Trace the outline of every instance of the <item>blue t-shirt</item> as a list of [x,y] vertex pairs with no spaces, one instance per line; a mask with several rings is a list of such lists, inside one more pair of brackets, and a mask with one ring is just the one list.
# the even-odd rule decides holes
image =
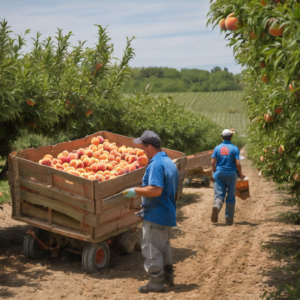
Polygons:
[[222,141],[224,142],[215,147],[212,157],[217,159],[216,170],[217,171],[237,171],[236,164],[236,159],[239,159],[239,151],[238,147],[234,145],[229,141]]
[[151,185],[163,188],[162,194],[158,197],[148,198],[150,197],[142,197],[143,205],[145,209],[144,218],[146,220],[160,225],[167,226],[176,226],[176,208],[175,195],[177,191],[179,178],[177,167],[165,152],[159,152],[151,159],[143,178],[142,187]]

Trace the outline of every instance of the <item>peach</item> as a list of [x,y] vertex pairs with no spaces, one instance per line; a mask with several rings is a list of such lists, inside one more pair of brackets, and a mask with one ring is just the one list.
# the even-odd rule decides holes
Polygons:
[[131,149],[128,149],[128,154],[133,155],[133,151],[135,150]]
[[70,153],[66,150],[65,150],[62,152],[63,156],[67,157],[69,154]]
[[106,169],[110,171],[113,170],[114,166],[113,168],[113,165],[109,163],[109,164],[106,165]]
[[100,177],[100,174],[95,174],[94,176],[97,181]]
[[111,172],[109,170],[105,170],[103,173],[104,176],[109,175],[111,175]]
[[86,155],[82,155],[80,158],[82,161],[86,158],[90,158]]
[[53,156],[49,154],[46,154],[46,156],[45,154],[43,158],[50,158],[51,161],[53,158]]
[[100,160],[100,162],[105,164],[105,166],[108,162],[108,160]]
[[118,174],[118,172],[114,171],[113,172],[112,170],[111,175],[117,176]]
[[135,171],[137,169],[136,165],[132,165],[134,164],[130,165],[129,170],[129,172]]
[[109,180],[110,179],[110,175],[106,175],[105,178],[105,180]]
[[119,164],[118,163],[117,161],[112,161],[108,163],[110,164],[114,167]]
[[125,160],[125,159],[128,154],[127,153],[123,153],[121,157],[121,160]]
[[141,150],[138,148],[134,148],[133,153],[135,155],[137,155],[137,152]]
[[114,149],[110,151],[110,155],[114,155],[114,156],[118,153],[117,150]]
[[86,173],[82,173],[82,175],[80,175],[84,178],[88,179],[89,175]]
[[98,170],[103,171],[107,170],[106,169],[106,164],[102,163],[99,163],[98,166]]
[[147,166],[148,164],[148,158],[144,156],[142,156],[137,159],[139,160],[137,160],[139,165],[142,166]]
[[124,147],[119,147],[118,150],[118,152],[122,154],[125,149]]
[[144,151],[143,150],[139,150],[136,155],[139,157],[144,155]]
[[123,169],[119,166],[116,166],[114,170],[117,171],[117,172],[122,170]]
[[50,166],[52,165],[51,159],[47,157],[45,158],[43,158],[40,163],[41,165]]
[[80,175],[82,174],[77,171],[71,170],[67,172],[71,174],[73,175],[80,176],[82,176]]
[[98,181],[101,182],[105,180],[105,177],[103,175],[99,175],[99,177]]
[[225,21],[226,28],[229,30],[234,31],[238,29],[242,26],[242,22],[235,16],[235,13],[230,13],[232,14],[228,15]]
[[62,163],[61,160],[55,158],[52,160],[52,164],[55,165],[58,163],[61,164]]
[[115,160],[118,164],[121,160],[121,158],[119,157],[115,157]]
[[118,148],[116,145],[113,145],[111,144],[108,150],[109,151],[116,150],[117,152]]
[[61,154],[58,154],[57,158],[59,158],[65,155],[62,154],[64,153],[59,153]]
[[60,159],[62,163],[69,163],[70,161],[70,159],[68,157],[62,156],[58,158]]
[[221,19],[219,22],[219,27],[222,29],[220,30],[225,30],[226,32],[227,28],[225,24],[225,18]]
[[93,151],[90,149],[89,149],[85,151],[85,155],[89,156],[87,157],[92,157],[93,155]]
[[95,146],[90,149],[94,152],[98,151],[98,148]]
[[109,161],[113,161],[115,158],[115,156],[113,155],[109,155],[108,158]]
[[89,159],[91,160],[91,164],[98,163],[99,163],[99,159],[93,157]]
[[[99,144],[98,146],[98,150],[102,149],[104,148],[103,144]],[[104,150],[102,150],[102,151],[103,151]]]
[[59,170],[64,171],[64,167],[60,164],[56,164],[55,167],[58,171]]
[[126,173],[122,170],[120,171],[118,171],[118,176],[123,175]]
[[111,175],[109,179],[113,179],[118,178],[114,175],[112,175],[112,177]]
[[68,163],[64,163],[61,165],[65,168],[69,167],[69,164]]
[[98,170],[98,165],[99,164],[95,163],[90,166],[91,169],[95,174]]
[[122,154],[118,152],[117,152],[115,155],[115,157],[120,157],[121,160]]
[[78,166],[77,164],[77,168],[84,168],[85,165],[84,165],[83,161],[79,160],[77,160]]
[[129,154],[127,154],[125,158],[125,161],[129,162],[128,161],[131,155]]
[[128,164],[127,166],[125,166],[124,171],[125,175],[127,173],[129,173],[130,166]]
[[144,166],[139,166],[138,169],[144,168]]
[[93,173],[90,167],[85,167],[84,169],[86,172],[87,173]]
[[71,170],[75,171],[75,168],[73,167],[68,167],[63,170],[66,172],[67,172]]
[[110,153],[108,151],[104,150],[103,153],[104,154],[108,156]]
[[101,160],[105,160],[109,157],[105,154],[102,154],[100,157]]
[[89,149],[91,149],[96,145],[90,144],[88,148]]
[[137,167],[139,167],[139,165],[138,161],[135,161],[131,164],[134,165]]
[[98,147],[99,143],[99,139],[97,137],[93,137],[91,141],[91,145],[92,144]]
[[76,169],[78,167],[78,163],[77,160],[73,159],[75,160],[71,160],[69,165],[71,166],[69,167],[74,167]]
[[96,179],[94,175],[90,175],[88,178],[88,179],[93,180],[95,180]]
[[83,174],[84,173],[86,173],[86,171],[82,168],[78,168],[76,171]]
[[102,154],[98,151],[95,151],[93,154],[94,159],[95,158],[99,158],[101,155]]
[[127,148],[123,148],[125,149],[123,150],[122,154],[126,153],[127,155],[128,152]]
[[109,139],[104,139],[104,142],[109,142]]
[[132,155],[128,158],[128,162],[131,164],[138,159],[137,158],[135,155]]
[[85,155],[85,149],[81,148],[77,150],[77,154],[80,159],[81,157],[81,156]]
[[91,160],[89,158],[85,158],[83,161],[84,165],[87,167],[89,167],[91,164]]
[[71,160],[69,161],[73,160],[77,160],[77,158],[78,158],[76,153],[70,153],[68,156],[68,158]]
[[110,146],[110,143],[106,143],[108,142],[104,143],[103,142],[104,150],[108,150]]
[[99,144],[102,144],[104,142],[104,138],[100,135],[98,136],[97,137],[99,141]]
[[102,171],[98,171],[97,174],[103,175],[105,173]]

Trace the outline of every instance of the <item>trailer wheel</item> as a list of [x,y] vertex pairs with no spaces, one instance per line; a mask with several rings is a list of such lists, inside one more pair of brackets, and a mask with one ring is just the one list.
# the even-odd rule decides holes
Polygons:
[[[132,254],[135,250],[136,246],[139,242],[139,238],[137,237],[136,233],[130,231],[126,231],[128,232],[123,233],[121,238],[120,241],[120,247],[121,253],[126,254]],[[138,246],[137,247],[138,249]]]
[[87,244],[84,249],[83,251],[82,258],[82,266],[87,273],[94,273],[99,272],[107,268],[110,260],[110,252],[109,247],[106,242],[100,242],[102,243],[92,244]]
[[206,188],[207,186],[207,188],[210,187],[210,178],[207,176],[203,176],[203,182]]
[[[27,234],[24,241],[23,246],[24,252],[29,258],[36,259],[40,259],[44,257],[48,254],[48,250],[43,249],[39,244],[35,238],[29,234]],[[40,229],[37,229],[35,232],[36,236],[42,241],[46,241],[48,237],[48,232]]]

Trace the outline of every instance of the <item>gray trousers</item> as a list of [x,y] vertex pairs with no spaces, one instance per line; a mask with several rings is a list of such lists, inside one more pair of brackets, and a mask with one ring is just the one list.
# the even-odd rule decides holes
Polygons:
[[145,220],[143,222],[143,231],[142,252],[145,258],[144,266],[146,271],[152,279],[163,280],[164,271],[164,267],[173,263],[172,258],[170,244],[169,240],[172,227],[159,225]]

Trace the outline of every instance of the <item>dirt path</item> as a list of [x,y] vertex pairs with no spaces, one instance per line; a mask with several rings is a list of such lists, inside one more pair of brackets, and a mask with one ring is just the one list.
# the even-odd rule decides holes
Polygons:
[[206,300],[215,299],[252,299],[260,299],[265,290],[273,290],[281,281],[280,275],[272,269],[284,263],[268,259],[269,253],[261,247],[261,242],[275,241],[284,235],[289,235],[296,232],[295,226],[287,225],[278,221],[276,213],[292,209],[281,204],[279,199],[283,196],[277,191],[274,184],[258,177],[257,171],[251,168],[251,162],[246,159],[243,163],[243,172],[249,177],[251,184],[251,199],[245,201],[237,200],[235,224],[231,226],[225,226],[224,208],[220,215],[219,223],[215,225],[211,223],[210,219],[213,197],[213,188],[185,189],[183,192],[197,194],[194,202],[181,208],[178,220],[178,227],[173,229],[173,237],[171,241],[175,268],[175,287],[166,289],[166,293],[142,295],[137,292],[137,288],[145,283],[147,278],[143,269],[143,259],[142,254],[137,252],[127,256],[115,256],[108,269],[100,274],[88,275],[81,269],[81,256],[64,251],[59,259],[49,257],[39,261],[28,259],[23,253],[22,247],[24,236],[28,227],[22,223],[14,221],[10,218],[11,208],[8,204],[4,205],[4,211],[0,210],[0,299],[91,299],[95,298],[104,299],[202,299]]

